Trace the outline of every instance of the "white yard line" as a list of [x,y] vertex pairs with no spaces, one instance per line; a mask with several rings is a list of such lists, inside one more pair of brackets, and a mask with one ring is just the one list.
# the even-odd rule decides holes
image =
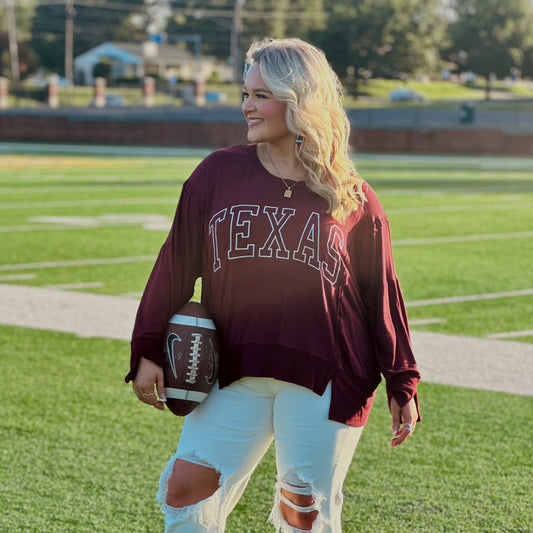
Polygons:
[[40,209],[55,208],[89,207],[98,206],[113,206],[136,205],[159,204],[177,204],[177,198],[169,197],[151,198],[147,196],[142,198],[103,199],[97,200],[42,201],[22,202],[8,202],[0,203],[0,210],[29,209],[38,210]]
[[533,329],[528,330],[516,331],[509,332],[505,332],[490,334],[485,337],[493,339],[507,339],[533,336]]
[[406,307],[416,307],[459,303],[503,298],[529,296],[533,294],[533,289],[523,289],[525,290],[508,291],[496,293],[490,293],[449,297],[437,298],[421,300],[417,300],[406,302]]
[[439,206],[428,206],[420,207],[388,209],[387,212],[388,215],[408,215],[419,214],[446,213],[461,212],[484,211],[527,209],[533,208],[533,202],[511,202],[509,203],[487,204]]
[[491,240],[506,239],[514,239],[529,238],[533,237],[533,231],[526,231],[524,232],[490,233],[491,234],[476,234],[457,236],[449,236],[425,238],[416,238],[392,240],[392,244],[395,246],[405,246],[424,245],[439,244],[456,243]]
[[101,265],[146,262],[155,262],[156,256],[151,255],[149,256],[119,257],[113,258],[96,258],[77,260],[52,261],[29,263],[24,263],[6,264],[0,265],[0,271],[29,270],[38,269],[72,267]]
[[[433,188],[429,189],[411,188],[384,188],[379,187],[379,196],[407,196],[438,197],[454,195],[459,195],[472,199],[486,193],[495,193],[500,194],[499,201],[503,201],[516,202],[522,199],[526,199],[524,192],[524,186],[515,184],[506,184],[500,182],[496,185],[486,185],[482,184],[475,186],[447,186],[443,188]],[[505,200],[501,195],[510,194],[514,196]]]
[[[146,197],[144,198],[134,198],[87,200],[44,201],[8,202],[0,203],[0,210],[31,209],[63,208],[80,207],[105,206],[114,206],[176,203],[178,198],[170,197]],[[528,209],[533,208],[533,202],[515,202],[511,203],[466,205],[436,206],[430,206],[406,208],[388,209],[387,211],[388,215],[396,215],[431,214],[437,212],[459,212],[482,211]]]
[[419,163],[429,162],[432,163],[440,163],[450,165],[459,165],[462,169],[466,165],[480,166],[485,169],[524,169],[529,170],[531,167],[532,158],[528,157],[510,157],[500,156],[494,157],[482,155],[478,156],[437,155],[403,154],[368,154],[362,153],[355,155],[355,160],[365,160],[382,162]]
[[[49,225],[48,223],[29,225],[5,226],[0,226],[0,233],[21,233],[45,231],[55,231],[80,230],[106,228],[112,227],[117,228],[136,226],[142,225],[144,229],[164,231],[169,231],[172,222],[168,221],[150,224],[139,222],[117,223],[106,223],[102,222],[92,225],[89,224],[85,225],[78,224],[74,225]],[[417,238],[401,239],[391,240],[394,247],[406,246],[415,246],[439,244],[448,244],[468,242],[509,239],[533,238],[533,231],[527,231],[525,232],[516,232],[466,235],[425,238]]]
[[417,319],[409,320],[409,325],[412,327],[416,327],[430,325],[447,323],[445,319],[435,318],[428,318],[426,319]]
[[[92,192],[96,191],[100,192],[115,191],[130,191],[140,189],[143,191],[156,187],[160,187],[162,182],[151,183],[147,182],[137,183],[129,181],[121,185],[104,185],[99,183],[95,183],[90,185],[51,185],[29,186],[24,185],[23,188],[19,187],[2,187],[0,184],[0,192],[4,194],[17,194],[22,195],[43,193],[42,194],[52,193],[77,192],[87,191]],[[163,182],[163,186],[173,187],[177,188],[181,182],[175,181]]]
[[[0,271],[38,270],[41,269],[104,265],[133,263],[144,262],[153,262],[157,259],[155,255],[147,255],[145,256],[122,257],[108,258],[92,258],[76,260],[52,261],[29,263],[24,263],[6,264],[0,265]],[[406,307],[420,307],[434,305],[441,305],[514,297],[520,297],[533,295],[533,288],[520,290],[499,292],[497,293],[488,293],[435,298],[420,300],[406,301]]]
[[46,288],[54,289],[59,290],[75,290],[97,288],[102,288],[105,284],[101,281],[96,281],[94,282],[85,282],[62,284],[54,284],[46,285]]
[[48,231],[58,230],[93,229],[115,227],[121,227],[141,226],[145,229],[153,230],[155,229],[169,231],[172,222],[171,218],[165,215],[155,215],[132,213],[109,213],[95,216],[40,216],[28,217],[28,222],[36,222],[37,224],[28,225],[6,226],[0,226],[0,232],[8,233],[23,232]]
[[24,281],[36,279],[37,275],[33,273],[27,273],[25,274],[16,274],[0,275],[0,282],[19,281]]
[[86,229],[79,226],[62,226],[56,225],[52,226],[43,224],[41,225],[29,225],[7,226],[0,226],[0,233],[30,232],[43,231],[53,231],[60,230],[62,231],[76,229]]
[[120,294],[119,297],[124,298],[126,298],[140,300],[143,294],[143,292],[141,291],[139,292],[133,292]]

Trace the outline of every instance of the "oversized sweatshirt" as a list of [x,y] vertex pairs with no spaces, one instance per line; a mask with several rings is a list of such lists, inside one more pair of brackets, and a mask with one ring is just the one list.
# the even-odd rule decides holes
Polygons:
[[257,158],[256,144],[218,150],[206,157],[184,184],[170,232],[161,249],[140,303],[132,337],[131,369],[125,381],[134,379],[140,356],[163,365],[163,337],[170,317],[192,297],[196,278],[202,278],[202,301],[215,323],[221,343],[219,383],[222,388],[245,376],[270,377],[304,386],[321,395],[331,380],[332,390],[329,419],[360,427],[366,423],[378,384],[384,375],[389,399],[394,397],[402,406],[415,396],[419,375],[410,342],[406,313],[400,286],[394,269],[388,220],[381,204],[370,186],[364,182],[365,203],[342,224],[327,213],[327,202],[308,188],[304,182],[292,183],[292,198],[286,198],[284,181],[269,173]]

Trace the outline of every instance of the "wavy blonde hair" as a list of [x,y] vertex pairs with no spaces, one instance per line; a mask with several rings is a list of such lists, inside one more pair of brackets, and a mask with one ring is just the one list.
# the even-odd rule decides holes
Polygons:
[[300,145],[295,144],[295,153],[307,172],[306,183],[311,190],[328,201],[329,211],[336,220],[344,221],[349,214],[357,210],[365,201],[362,183],[348,154],[350,125],[342,104],[342,90],[340,82],[321,50],[299,39],[282,39],[278,40],[267,38],[252,45],[247,54],[247,65],[257,63],[263,79],[276,99],[286,103],[286,119],[288,130],[296,136],[300,135],[304,139]]

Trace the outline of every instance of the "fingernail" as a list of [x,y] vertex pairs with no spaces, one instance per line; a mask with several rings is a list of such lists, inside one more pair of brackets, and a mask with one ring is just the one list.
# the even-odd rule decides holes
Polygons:
[[161,401],[166,402],[167,400],[166,395],[163,393],[160,397]]

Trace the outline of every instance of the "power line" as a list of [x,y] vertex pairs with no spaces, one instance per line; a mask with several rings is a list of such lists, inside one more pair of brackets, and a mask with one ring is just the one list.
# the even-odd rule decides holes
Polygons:
[[[38,7],[63,7],[68,3],[78,7],[74,23],[74,34],[81,37],[80,31],[84,36],[99,35],[106,31],[113,33],[120,21],[125,19],[125,15],[136,12],[142,12],[145,7],[141,5],[127,4],[123,2],[109,2],[105,4],[94,0],[37,0]],[[188,7],[182,9],[178,12],[196,20],[200,19],[217,24],[224,24],[229,32],[235,32],[235,26],[243,24],[235,20],[235,10],[193,8]],[[65,35],[65,24],[62,17],[58,17],[57,14],[48,16],[41,14],[33,20],[33,33],[34,37],[41,34],[52,33],[56,35]],[[237,19],[241,21],[247,18],[252,19],[260,19],[265,17],[274,18],[276,14],[263,11],[246,11],[243,6],[239,6]],[[313,19],[324,16],[324,13],[277,13],[285,18],[300,19],[304,18]],[[218,36],[219,30],[205,26],[202,30],[202,34],[214,37]],[[117,11],[116,8],[123,9],[127,6],[127,13]],[[101,8],[109,8],[102,13]],[[91,25],[98,26],[93,30]]]
[[[99,8],[113,10],[121,10],[130,12],[137,11],[144,12],[145,8],[144,4],[135,4],[120,2],[102,2],[95,0],[76,0],[72,2],[75,6]],[[66,4],[66,0],[37,0],[36,5],[39,6],[47,6],[64,5]]]
[[[274,18],[304,20],[324,19],[327,15],[326,11],[309,12],[278,10],[248,10],[241,7],[241,15],[243,19],[258,19],[266,17],[270,19]],[[202,18],[223,18],[234,19],[234,9],[231,5],[228,9],[215,9],[211,7],[198,7],[194,8],[188,7],[177,7],[172,9],[174,15],[182,15],[187,17]],[[145,6],[142,4],[133,4],[122,2],[103,2],[96,0],[72,0],[75,6],[104,9],[109,10],[121,10],[129,12],[145,12]],[[37,0],[36,4],[39,6],[44,6],[65,5],[66,0]]]

